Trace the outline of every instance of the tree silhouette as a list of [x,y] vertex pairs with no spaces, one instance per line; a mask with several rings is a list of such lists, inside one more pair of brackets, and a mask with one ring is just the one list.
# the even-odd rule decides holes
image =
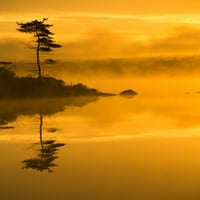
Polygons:
[[43,116],[44,115],[40,114],[40,123],[39,128],[40,138],[40,142],[36,143],[34,143],[34,147],[36,147],[37,157],[24,160],[21,162],[25,165],[21,168],[24,169],[29,169],[27,168],[35,169],[42,172],[42,171],[46,170],[51,173],[52,171],[53,173],[52,167],[54,167],[58,165],[53,162],[59,157],[56,155],[58,152],[59,148],[65,145],[64,143],[56,143],[56,141],[54,140],[47,140],[43,141],[42,135],[43,125]]
[[50,24],[47,24],[44,22],[48,20],[48,18],[43,18],[43,20],[41,21],[35,20],[30,22],[22,23],[17,22],[17,24],[19,27],[17,30],[21,32],[33,34],[33,36],[36,40],[35,39],[36,46],[30,48],[32,48],[36,50],[36,59],[38,71],[38,78],[40,78],[41,80],[42,74],[41,70],[40,57],[40,52],[48,52],[52,51],[53,48],[58,48],[63,47],[60,45],[55,43],[52,36],[53,35],[55,34],[48,29],[52,26],[54,25]]

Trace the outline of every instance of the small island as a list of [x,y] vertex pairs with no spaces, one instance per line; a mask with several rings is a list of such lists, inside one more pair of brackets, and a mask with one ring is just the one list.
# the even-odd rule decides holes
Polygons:
[[16,73],[12,70],[7,68],[1,67],[0,68],[0,97],[3,98],[30,98],[53,97],[58,97],[91,96],[112,96],[116,94],[114,94],[101,92],[96,89],[92,88],[89,88],[85,85],[81,83],[75,84],[66,85],[64,81],[48,76],[44,76],[40,78],[37,77],[27,76],[20,77],[16,75]]
[[119,95],[120,95],[127,98],[132,98],[137,95],[138,95],[138,93],[131,89],[126,90],[122,91]]

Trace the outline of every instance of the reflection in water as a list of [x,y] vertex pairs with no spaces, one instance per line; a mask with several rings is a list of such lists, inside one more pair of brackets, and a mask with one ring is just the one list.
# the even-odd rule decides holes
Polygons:
[[72,98],[52,98],[44,99],[46,98],[40,99],[27,99],[1,100],[0,103],[0,125],[4,125],[3,127],[10,122],[12,122],[16,120],[18,116],[23,115],[32,115],[37,114],[50,115],[58,113],[56,112],[61,112],[65,110],[67,106],[68,107],[82,107],[88,104],[89,103],[94,102],[98,100],[98,96],[88,96],[90,97],[85,96],[85,97],[76,98],[70,97]]
[[43,171],[48,170],[48,172],[53,172],[52,167],[54,167],[58,165],[53,162],[59,157],[57,155],[59,148],[65,145],[64,143],[56,143],[56,141],[54,140],[47,140],[43,141],[43,116],[44,115],[40,114],[40,122],[39,129],[40,137],[40,141],[39,143],[35,143],[33,144],[37,153],[37,157],[23,160],[22,162],[24,165],[22,169],[29,169],[27,168],[35,169],[39,171]]
[[53,133],[57,131],[59,130],[56,128],[47,128],[47,132]]
[[[88,105],[80,109],[67,109],[63,112],[56,114],[53,118],[48,116],[61,111],[66,106],[77,106],[79,101],[83,105],[94,100],[83,99],[65,100],[26,100],[10,103],[0,101],[0,116],[10,116],[15,113],[14,117],[21,115],[26,117],[19,117],[15,123],[10,123],[5,126],[16,126],[16,129],[1,130],[0,145],[1,161],[0,169],[1,175],[1,190],[0,199],[16,199],[27,200],[44,199],[53,200],[57,199],[84,200],[111,199],[120,200],[124,199],[149,200],[197,200],[199,196],[200,162],[199,158],[200,150],[200,125],[199,121],[200,115],[200,96],[192,92],[199,90],[199,80],[193,88],[192,85],[181,87],[176,89],[175,84],[169,84],[168,80],[166,86],[159,80],[153,86],[144,81],[146,89],[141,90],[130,84],[130,88],[135,88],[141,93],[135,99],[127,99],[120,97],[103,98],[99,101]],[[40,115],[40,124],[37,123],[37,130],[35,130],[35,117],[30,116],[35,114]],[[33,150],[29,152],[24,148],[32,144]],[[192,91],[190,95],[185,95],[185,91]],[[61,143],[70,144],[70,146],[65,146]],[[52,171],[57,172],[52,175]],[[17,185],[15,180],[19,180]],[[38,133],[40,129],[40,138]],[[59,135],[56,134],[59,129]]]
[[0,126],[0,130],[9,129],[14,129],[16,127],[12,126]]
[[[58,166],[55,163],[55,161],[58,157],[57,155],[60,147],[64,146],[64,143],[57,143],[56,140],[43,140],[43,115],[51,115],[64,111],[68,107],[82,107],[86,105],[91,102],[94,102],[98,100],[98,96],[88,96],[90,97],[84,96],[86,97],[72,98],[73,97],[68,98],[32,99],[19,99],[11,100],[11,99],[4,101],[0,101],[0,129],[4,130],[5,129],[12,129],[16,127],[6,125],[11,122],[16,120],[18,116],[22,115],[26,115],[31,116],[35,114],[39,114],[40,118],[39,130],[40,138],[40,142],[34,143],[33,146],[37,157],[23,160],[22,162],[24,166],[21,168],[26,169],[31,168],[36,170],[43,171],[47,170],[49,172],[53,172],[52,167]],[[57,128],[50,128],[46,131],[53,133],[57,131]]]
[[[12,100],[0,101],[0,129],[11,129],[15,127],[11,126],[7,126],[8,123],[16,120],[18,116],[22,115],[26,115],[31,116],[35,114],[40,114],[39,134],[40,132],[40,142],[33,144],[36,154],[35,158],[26,159],[22,161],[23,165],[23,169],[31,168],[36,170],[43,171],[47,170],[49,172],[53,172],[52,167],[58,166],[55,163],[55,161],[58,157],[57,155],[59,148],[65,145],[64,143],[57,143],[56,140],[43,140],[42,136],[43,130],[43,115],[52,115],[65,110],[67,106],[74,107],[82,107],[86,105],[91,102],[97,101],[99,97],[95,96],[86,97],[74,98],[60,98],[54,99],[56,98],[46,99],[18,99]],[[51,128],[46,131],[54,133],[58,130],[55,128]]]

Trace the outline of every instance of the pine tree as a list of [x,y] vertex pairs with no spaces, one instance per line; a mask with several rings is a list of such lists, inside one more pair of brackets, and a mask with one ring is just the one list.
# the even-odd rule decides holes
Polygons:
[[52,51],[53,48],[58,48],[63,47],[60,45],[55,43],[52,36],[53,35],[55,34],[49,30],[50,27],[54,25],[50,24],[47,24],[44,22],[48,20],[48,18],[43,18],[43,20],[41,21],[35,20],[30,22],[22,23],[17,22],[17,24],[19,27],[17,30],[21,32],[33,34],[33,36],[36,40],[35,39],[36,46],[30,47],[36,50],[36,60],[38,72],[38,78],[42,78],[41,64],[40,61],[40,52],[48,52]]

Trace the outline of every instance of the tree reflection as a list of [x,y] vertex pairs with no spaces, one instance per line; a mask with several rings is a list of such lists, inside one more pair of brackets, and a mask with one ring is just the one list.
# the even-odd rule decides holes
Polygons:
[[[32,116],[38,114],[40,119],[39,126],[40,142],[34,143],[33,148],[36,155],[34,158],[27,159],[22,161],[23,169],[34,169],[39,171],[43,171],[47,170],[49,172],[53,172],[52,168],[56,166],[55,161],[58,157],[58,152],[60,148],[66,144],[62,143],[57,143],[56,140],[43,140],[42,135],[43,137],[43,116],[50,116],[55,114],[59,112],[63,112],[66,108],[81,107],[85,106],[88,104],[97,101],[99,97],[97,96],[84,96],[80,97],[55,98],[44,98],[22,99],[24,98],[18,99],[0,99],[0,131],[7,129],[11,129],[15,127],[8,124],[17,120],[18,116]],[[46,131],[53,133],[59,129],[50,127]]]
[[40,138],[40,142],[36,143],[34,143],[34,146],[37,153],[35,154],[37,154],[36,158],[32,158],[24,160],[21,162],[25,165],[21,168],[24,169],[29,169],[29,168],[37,170],[42,172],[43,171],[47,170],[49,172],[53,172],[52,168],[59,165],[55,164],[55,160],[58,158],[57,153],[58,155],[59,148],[65,145],[64,143],[56,143],[56,140],[43,140],[43,116],[44,115],[40,114],[40,123],[39,128]]

